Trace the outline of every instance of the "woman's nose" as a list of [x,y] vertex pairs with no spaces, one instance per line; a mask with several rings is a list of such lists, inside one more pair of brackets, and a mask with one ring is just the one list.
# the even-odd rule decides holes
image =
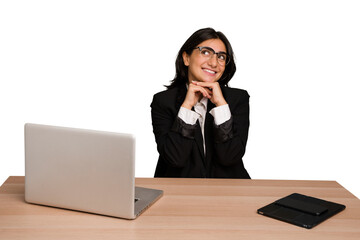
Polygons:
[[215,54],[213,54],[208,60],[209,65],[215,67],[216,67],[218,63],[217,59],[217,55]]

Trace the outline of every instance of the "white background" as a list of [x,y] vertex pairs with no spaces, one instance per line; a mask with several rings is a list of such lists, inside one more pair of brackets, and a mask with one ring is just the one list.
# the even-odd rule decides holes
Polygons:
[[283,179],[336,180],[354,194],[360,198],[359,172],[360,114],[359,110],[360,96],[360,5],[359,1],[304,0],[294,1],[186,1],[134,1],[78,0],[10,1],[2,0],[0,4],[0,177],[1,184],[10,175],[24,175],[23,124],[29,122],[137,134],[137,154],[136,177],[153,177],[158,156],[152,131],[150,109],[153,94],[164,89],[163,85],[169,83],[175,72],[174,64],[177,52],[188,37],[199,28],[212,27],[223,32],[231,42],[236,55],[238,69],[229,86],[248,90],[251,97],[251,123],[247,151],[243,160],[246,167],[253,179]]

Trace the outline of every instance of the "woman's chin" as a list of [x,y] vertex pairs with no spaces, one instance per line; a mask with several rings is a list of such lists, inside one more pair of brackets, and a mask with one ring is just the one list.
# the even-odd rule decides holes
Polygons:
[[212,83],[217,81],[217,79],[204,79],[202,82]]

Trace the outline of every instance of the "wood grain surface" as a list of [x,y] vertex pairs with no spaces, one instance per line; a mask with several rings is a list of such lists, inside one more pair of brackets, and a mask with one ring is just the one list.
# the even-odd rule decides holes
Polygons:
[[[7,179],[0,189],[0,239],[91,239],[222,239],[266,239],[287,240],[308,239],[325,240],[342,239],[360,239],[360,200],[335,181],[264,180],[213,179],[137,178],[136,185],[164,190],[164,196],[135,220],[127,220],[74,211],[25,203],[24,198],[24,177],[16,177],[12,176]],[[310,230],[295,226],[256,214],[257,209],[294,192],[295,192],[347,205],[345,210]]]

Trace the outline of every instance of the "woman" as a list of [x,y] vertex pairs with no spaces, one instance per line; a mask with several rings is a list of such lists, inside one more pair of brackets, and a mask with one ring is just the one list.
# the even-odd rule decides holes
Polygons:
[[165,91],[155,94],[151,106],[152,121],[159,157],[154,177],[225,178],[251,178],[243,165],[242,158],[245,152],[249,125],[249,94],[244,90],[229,88],[228,84],[236,70],[232,48],[224,34],[211,28],[205,28],[197,31],[185,42],[178,54],[176,61],[176,75]]

